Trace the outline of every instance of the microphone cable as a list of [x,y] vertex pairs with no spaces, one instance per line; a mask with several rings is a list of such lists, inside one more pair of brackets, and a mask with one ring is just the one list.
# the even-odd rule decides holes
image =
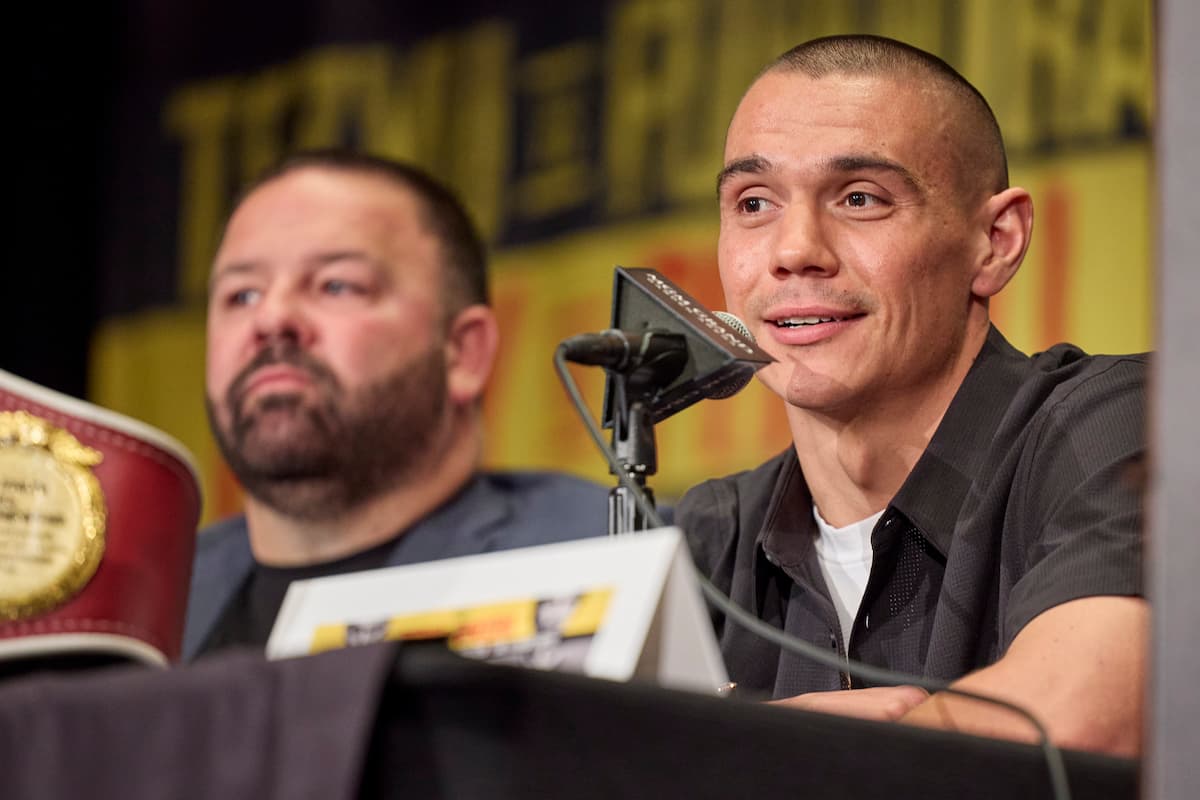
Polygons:
[[[689,558],[693,574],[706,600],[736,623],[776,645],[816,662],[875,684],[917,686],[933,694],[942,693],[990,704],[1012,711],[1029,722],[1036,732],[1049,775],[1054,800],[1072,800],[1061,752],[1051,740],[1044,726],[1033,713],[1014,703],[998,698],[952,687],[945,681],[900,672],[839,657],[767,623],[734,602],[712,583]],[[631,495],[644,515],[659,528],[666,526],[654,505],[623,467],[602,433],[567,366],[566,347],[561,343],[554,353],[554,365],[560,380],[591,439],[620,483]]]

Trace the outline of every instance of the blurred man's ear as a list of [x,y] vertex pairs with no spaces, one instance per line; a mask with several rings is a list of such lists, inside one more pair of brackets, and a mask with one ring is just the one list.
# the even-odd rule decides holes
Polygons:
[[977,268],[972,284],[972,293],[979,297],[988,298],[998,293],[1016,273],[1027,251],[1031,238],[1033,219],[1033,203],[1028,191],[1018,187],[1011,187],[989,198],[984,205],[984,221],[989,226],[987,249],[984,258]]
[[490,307],[483,305],[473,305],[460,310],[451,321],[445,342],[448,398],[454,405],[469,405],[478,401],[484,393],[494,367],[499,345],[499,333],[497,321]]

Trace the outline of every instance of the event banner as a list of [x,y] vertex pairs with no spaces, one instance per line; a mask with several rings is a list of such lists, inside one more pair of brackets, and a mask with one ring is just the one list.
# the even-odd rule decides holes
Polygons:
[[[185,0],[166,9],[139,2],[127,21],[103,192],[101,322],[92,346],[90,399],[168,431],[198,456],[206,492],[206,520],[236,510],[241,499],[208,434],[203,398],[204,326],[209,271],[224,220],[241,186],[277,158],[297,148],[342,145],[415,162],[456,188],[487,237],[492,253],[494,302],[502,324],[502,356],[487,401],[486,462],[497,467],[552,467],[610,482],[554,375],[550,356],[562,338],[607,327],[614,265],[655,268],[712,310],[725,306],[716,269],[716,185],[726,127],[742,92],[765,63],[799,41],[826,34],[856,32],[892,35],[939,54],[979,87],[997,113],[1007,141],[1013,182],[1032,191],[1036,210],[1034,242],[1018,278],[993,302],[993,318],[1010,339],[1027,352],[1067,338],[1094,352],[1149,349],[1152,327],[1149,199],[1153,56],[1149,0],[874,0],[616,0],[582,4],[467,2],[423,4],[320,0],[305,4]],[[650,481],[663,498],[676,497],[697,481],[753,465],[789,445],[780,401],[756,383],[732,399],[703,402],[665,422],[659,430],[659,473]],[[598,414],[604,376],[582,369],[578,375]]]

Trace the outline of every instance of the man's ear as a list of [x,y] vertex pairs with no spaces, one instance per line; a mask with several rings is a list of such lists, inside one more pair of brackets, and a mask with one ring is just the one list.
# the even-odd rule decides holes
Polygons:
[[448,398],[454,405],[467,405],[475,403],[483,395],[495,364],[499,343],[498,325],[493,311],[486,305],[471,305],[458,312],[450,324],[445,344],[446,356]]
[[988,225],[988,238],[984,257],[978,266],[972,282],[972,293],[979,297],[988,298],[998,293],[1016,273],[1023,260],[1031,239],[1033,220],[1033,206],[1031,197],[1026,190],[1018,187],[1012,187],[988,198],[982,210],[984,224]]

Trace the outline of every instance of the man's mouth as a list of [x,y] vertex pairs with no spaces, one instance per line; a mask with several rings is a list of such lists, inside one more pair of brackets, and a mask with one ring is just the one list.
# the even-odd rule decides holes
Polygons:
[[264,367],[250,375],[246,383],[246,393],[268,386],[296,389],[311,384],[313,379],[310,373],[302,369],[280,365]]
[[798,316],[778,319],[770,321],[777,327],[782,328],[797,328],[813,326],[827,323],[840,322],[850,320],[863,315],[861,314],[847,314],[836,316]]
[[301,391],[312,385],[323,385],[328,388],[337,389],[337,382],[329,368],[315,358],[291,346],[275,348],[264,348],[237,375],[227,391],[227,402],[230,407],[236,407],[250,394],[268,393],[272,391],[293,392]]

